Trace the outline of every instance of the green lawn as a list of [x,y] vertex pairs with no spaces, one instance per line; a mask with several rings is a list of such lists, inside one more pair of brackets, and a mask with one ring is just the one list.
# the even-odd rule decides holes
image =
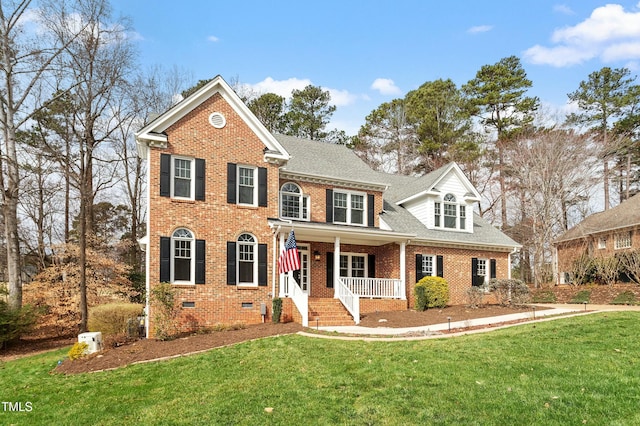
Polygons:
[[423,424],[488,425],[640,425],[640,312],[623,312],[591,315],[525,325],[483,334],[436,340],[386,342],[343,341],[308,338],[295,335],[260,340],[175,360],[134,366],[113,371],[67,377],[48,373],[67,352],[60,351],[0,364],[0,401],[30,403],[31,411],[10,412],[0,404],[0,424],[31,425],[161,425],[165,424],[204,425],[233,424],[254,425],[271,424],[294,425],[392,425]]

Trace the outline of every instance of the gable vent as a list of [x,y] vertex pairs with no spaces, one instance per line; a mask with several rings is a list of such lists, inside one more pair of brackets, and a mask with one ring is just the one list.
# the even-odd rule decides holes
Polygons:
[[220,113],[218,112],[213,112],[209,117],[209,121],[211,125],[215,128],[219,129],[223,128],[226,124],[226,120],[224,116]]

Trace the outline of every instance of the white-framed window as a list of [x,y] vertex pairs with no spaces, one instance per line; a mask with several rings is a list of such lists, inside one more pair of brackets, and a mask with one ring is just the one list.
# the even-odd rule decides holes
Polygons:
[[357,225],[366,225],[366,217],[365,213],[367,208],[366,203],[367,198],[366,193],[334,190],[333,193],[333,219],[334,223],[341,223]]
[[622,249],[629,248],[633,245],[632,244],[631,232],[622,232],[624,233],[619,233],[615,235],[614,244],[614,248],[617,249]]
[[485,281],[486,281],[487,271],[487,259],[478,259],[477,275],[485,277]]
[[176,156],[172,156],[171,173],[171,196],[175,198],[194,199],[195,188],[194,171],[195,170],[193,158]]
[[237,238],[237,281],[238,285],[253,286],[257,286],[258,271],[257,270],[257,243],[256,239],[252,234],[244,233]]
[[257,206],[257,168],[249,166],[237,165],[237,184],[238,204],[243,205]]
[[183,228],[179,228],[174,231],[171,238],[171,263],[173,267],[171,269],[171,282],[176,283],[193,283],[194,271],[194,237],[190,230]]
[[367,268],[368,256],[365,254],[357,254],[348,253],[340,255],[340,277],[354,277],[363,278],[367,276]]
[[422,255],[422,272],[423,276],[435,276],[436,274],[436,269],[435,256],[431,255]]
[[598,241],[598,249],[605,249],[606,247],[606,238],[604,237],[600,237]]
[[280,215],[282,218],[302,220],[309,220],[309,196],[303,195],[301,188],[295,183],[288,182],[281,187],[280,196]]
[[451,193],[447,193],[443,198],[443,202],[438,201],[434,202],[434,227],[455,230],[466,230],[466,205],[462,204],[458,204],[456,196]]

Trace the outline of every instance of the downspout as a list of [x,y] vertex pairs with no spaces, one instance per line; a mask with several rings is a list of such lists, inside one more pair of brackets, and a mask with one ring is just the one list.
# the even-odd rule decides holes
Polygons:
[[276,238],[280,231],[281,227],[279,224],[272,234],[273,238],[272,247],[273,247],[272,254],[272,288],[271,297],[274,298],[276,297],[276,275],[277,268],[276,243],[277,239]]

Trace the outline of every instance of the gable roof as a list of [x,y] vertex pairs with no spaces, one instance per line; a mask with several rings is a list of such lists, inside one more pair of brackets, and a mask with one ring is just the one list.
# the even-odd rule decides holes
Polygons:
[[476,201],[480,201],[480,195],[456,163],[452,162],[418,178],[412,178],[412,181],[407,180],[400,185],[392,185],[389,197],[394,199],[394,202],[400,205],[420,197],[430,194],[439,194],[438,184],[450,173],[454,173],[467,190],[466,198]]
[[[150,122],[135,134],[138,145],[166,147],[167,141],[167,136],[164,132],[170,127],[215,94],[220,94],[241,118],[258,137],[265,146],[265,158],[280,161],[285,161],[289,159],[289,155],[276,139],[255,116],[222,77],[218,75],[208,83],[186,98]],[[144,152],[139,149],[139,153],[144,157]]]
[[321,180],[358,188],[367,188],[382,191],[387,187],[386,180],[381,177],[379,173],[373,170],[350,149],[343,145],[335,144],[283,135],[275,135],[275,137],[291,156],[286,164],[281,167],[281,177],[288,178],[304,178],[316,180]]
[[636,226],[640,226],[640,194],[631,197],[615,207],[589,216],[572,228],[567,231],[555,240],[555,243],[559,243],[582,238],[593,234],[614,231],[620,229]]

